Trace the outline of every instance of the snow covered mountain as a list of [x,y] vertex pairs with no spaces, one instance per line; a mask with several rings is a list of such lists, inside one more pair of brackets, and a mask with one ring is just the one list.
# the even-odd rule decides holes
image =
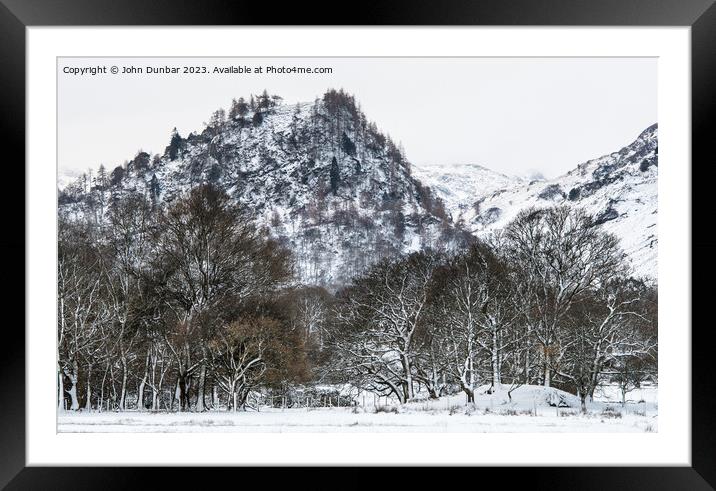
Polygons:
[[462,164],[442,165],[436,164],[424,166],[413,166],[413,175],[432,188],[437,195],[442,198],[446,209],[453,221],[457,223],[465,216],[469,215],[475,202],[490,195],[499,190],[515,187],[528,183],[524,178],[505,175],[476,164]]
[[440,250],[453,250],[469,242],[473,235],[480,236],[504,227],[520,210],[530,206],[570,205],[584,207],[602,228],[619,236],[637,274],[656,278],[657,238],[657,125],[647,128],[635,141],[617,152],[581,164],[567,174],[551,180],[533,180],[505,175],[475,164],[411,166],[401,149],[361,112],[352,96],[333,89],[316,101],[291,105],[281,103],[280,97],[265,94],[249,101],[234,101],[228,115],[220,109],[201,132],[182,137],[175,132],[163,153],[152,155],[140,151],[133,159],[111,171],[77,178],[61,177],[59,201],[60,213],[100,224],[112,202],[132,193],[141,193],[156,205],[170,203],[200,183],[214,183],[247,208],[266,232],[294,253],[297,281],[336,289],[380,259],[429,247]]
[[463,211],[462,217],[466,229],[479,236],[502,228],[522,210],[530,206],[541,207],[560,205],[578,206],[586,210],[600,227],[620,238],[622,247],[628,255],[636,275],[657,279],[657,251],[658,247],[657,224],[658,126],[654,124],[642,132],[635,141],[618,151],[581,164],[569,172],[554,179],[512,183],[508,181],[502,188],[485,193],[495,180],[494,174],[481,168],[476,168],[474,180],[478,181],[489,175],[484,186],[472,183],[473,177],[466,178],[463,183],[466,189],[477,189],[473,194],[467,193],[455,182],[466,167],[459,167],[454,178],[434,174],[424,175],[424,181],[455,208]]
[[228,117],[221,110],[216,112],[205,129],[183,138],[175,132],[163,154],[152,156],[142,151],[125,165],[115,168],[108,177],[98,174],[92,180],[84,179],[64,188],[59,197],[61,213],[101,222],[110,203],[129,193],[141,193],[154,203],[169,203],[199,184],[210,182],[220,187],[247,208],[261,226],[293,252],[298,281],[335,288],[347,283],[349,279],[380,259],[425,248],[450,249],[464,243],[470,236],[450,223],[439,200],[411,174],[411,166],[400,148],[378,130],[358,108],[353,97],[341,91],[329,91],[321,98],[309,103],[286,105],[278,97],[265,94],[250,102],[235,101]]

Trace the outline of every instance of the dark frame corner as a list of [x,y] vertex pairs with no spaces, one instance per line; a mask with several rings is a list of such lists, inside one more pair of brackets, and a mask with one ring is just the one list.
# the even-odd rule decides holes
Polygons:
[[[535,0],[486,1],[452,0],[438,4],[425,0],[395,0],[391,3],[361,5],[350,19],[326,16],[333,6],[322,0],[312,9],[301,3],[286,6],[270,18],[272,25],[434,25],[691,26],[692,52],[692,174],[698,169],[699,179],[692,178],[692,213],[707,213],[711,203],[709,183],[714,182],[713,148],[709,122],[715,119],[716,39],[716,7],[713,0]],[[24,188],[11,183],[25,181],[24,167],[10,162],[25,162],[25,30],[27,26],[100,25],[265,25],[264,4],[207,0],[183,3],[159,0],[153,2],[96,0],[69,0],[60,3],[47,0],[0,0],[0,128],[5,150],[11,149],[14,160],[6,159],[5,171],[17,173],[17,180],[8,181],[6,192],[2,196],[9,210],[21,200],[25,203]],[[0,485],[13,489],[124,489],[146,483],[147,474],[120,468],[55,468],[25,467],[25,338],[17,323],[5,322],[4,353],[0,358],[0,383],[4,401],[13,400],[16,404],[3,404],[0,413]],[[716,424],[712,414],[715,406],[713,391],[701,390],[698,378],[692,385],[692,467],[533,468],[520,470],[522,474],[530,474],[531,487],[540,482],[551,489],[680,489],[699,490],[716,489]],[[692,262],[698,261],[699,269],[692,277],[692,319],[710,300],[710,288],[695,288],[697,280],[713,277],[716,270],[710,257],[716,252],[716,241],[709,237],[709,227],[692,227]],[[0,240],[0,253],[12,258],[25,257],[24,266],[18,261],[8,261],[17,271],[6,272],[6,277],[24,277],[26,261],[24,215],[5,213],[4,220],[21,233],[4,235]],[[711,375],[710,322],[692,328],[692,374]],[[162,469],[153,472],[162,474],[160,479],[181,480],[183,487],[206,478],[196,470]],[[21,288],[15,283],[5,298],[7,306],[25,303],[24,279]]]

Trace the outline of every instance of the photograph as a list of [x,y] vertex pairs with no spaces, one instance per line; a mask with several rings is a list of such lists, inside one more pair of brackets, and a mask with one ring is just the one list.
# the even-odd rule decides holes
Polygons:
[[347,15],[325,6],[287,5],[270,12],[264,4],[210,0],[184,2],[0,0],[0,132],[3,136],[6,214],[2,248],[9,306],[22,305],[23,329],[6,320],[0,376],[4,404],[0,424],[0,488],[86,491],[144,488],[157,477],[164,487],[195,488],[221,475],[244,482],[246,471],[271,480],[325,466],[349,476],[365,468],[404,467],[400,481],[422,469],[466,468],[475,482],[493,478],[517,487],[555,490],[716,490],[714,396],[708,382],[713,363],[709,307],[716,249],[711,230],[716,11],[715,0],[539,0],[363,3]]
[[57,57],[57,254],[56,403],[58,433],[273,432],[658,433],[658,156],[657,57],[166,57]]

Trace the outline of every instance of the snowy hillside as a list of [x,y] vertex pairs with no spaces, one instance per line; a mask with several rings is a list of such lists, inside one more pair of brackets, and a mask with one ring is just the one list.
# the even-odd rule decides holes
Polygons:
[[462,216],[469,215],[474,203],[478,200],[491,195],[496,191],[526,184],[523,178],[505,175],[476,164],[465,164],[443,165],[436,164],[427,166],[413,166],[413,174],[424,183],[430,186],[437,195],[441,197],[445,204],[446,210],[456,224]]
[[614,153],[587,162],[555,179],[530,181],[521,177],[508,176],[475,164],[411,166],[402,149],[365,117],[351,95],[330,90],[321,99],[301,104],[282,104],[280,97],[264,95],[251,103],[234,104],[228,116],[223,110],[216,111],[203,131],[183,137],[175,132],[162,154],[139,153],[131,160],[113,170],[72,179],[61,173],[59,202],[62,214],[101,223],[111,202],[132,193],[142,194],[156,206],[169,203],[201,183],[214,183],[243,205],[267,232],[293,252],[297,281],[337,288],[380,259],[427,248],[452,250],[470,241],[470,234],[480,236],[504,227],[521,209],[565,204],[585,208],[604,229],[619,236],[637,275],[657,278],[657,125],[650,126],[633,143]]
[[271,235],[293,252],[298,281],[336,288],[380,259],[429,247],[451,249],[469,236],[453,227],[429,190],[412,177],[410,164],[400,148],[376,128],[357,107],[353,97],[342,92],[330,91],[314,102],[288,105],[281,103],[279,97],[260,96],[255,104],[231,111],[228,118],[223,111],[217,111],[202,133],[193,133],[184,138],[175,133],[163,154],[151,156],[143,151],[103,179],[98,173],[93,183],[78,191],[76,184],[60,194],[60,212],[101,222],[111,201],[130,193],[142,193],[155,204],[169,203],[196,185],[209,182],[222,188],[246,208]]
[[[501,229],[522,210],[530,206],[541,207],[564,205],[583,207],[600,227],[620,238],[622,247],[628,255],[636,275],[655,279],[657,275],[657,250],[658,246],[657,223],[658,128],[656,124],[642,132],[635,141],[618,151],[578,165],[575,169],[554,179],[511,183],[507,177],[505,186],[488,193],[482,192],[500,181],[493,176],[500,175],[478,167],[475,171],[475,177],[466,177],[462,188],[457,179],[441,177],[435,173],[424,174],[425,183],[433,187],[453,208],[462,210],[465,228],[478,236]],[[481,187],[471,183],[479,180],[487,176],[487,183]],[[471,195],[465,190],[473,187],[480,190]],[[466,167],[458,167],[457,176]]]
[[81,177],[81,173],[76,171],[60,170],[57,177],[57,187],[61,190],[65,189],[69,186],[78,181]]

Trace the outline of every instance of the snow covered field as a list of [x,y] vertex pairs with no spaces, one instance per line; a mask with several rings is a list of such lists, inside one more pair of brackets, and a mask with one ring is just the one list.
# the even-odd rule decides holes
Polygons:
[[[366,404],[366,407],[306,408],[264,408],[259,412],[252,411],[240,412],[212,411],[200,413],[100,412],[62,412],[58,414],[58,432],[534,432],[657,432],[657,388],[647,388],[629,393],[626,406],[618,404],[619,396],[611,387],[595,395],[595,401],[589,405],[588,414],[580,414],[578,402],[575,397],[557,390],[531,386],[517,388],[509,401],[505,393],[478,395],[474,405],[468,405],[462,396],[444,397],[437,401],[412,402],[403,406]],[[572,407],[558,407],[566,403]]]

